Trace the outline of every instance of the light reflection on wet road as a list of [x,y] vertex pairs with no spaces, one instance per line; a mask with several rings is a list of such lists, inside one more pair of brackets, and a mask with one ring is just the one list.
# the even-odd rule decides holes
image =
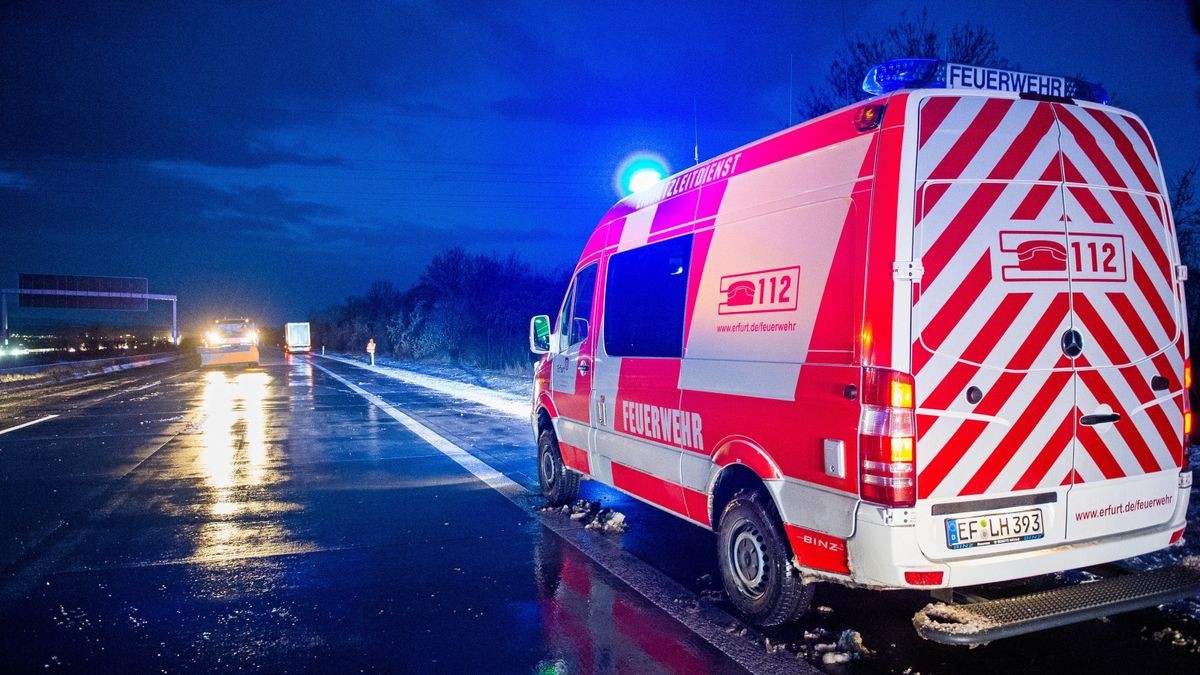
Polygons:
[[299,505],[268,501],[247,501],[258,494],[271,495],[272,491],[256,489],[270,486],[283,480],[283,475],[269,464],[268,452],[275,446],[266,444],[268,416],[276,413],[263,406],[272,377],[264,371],[232,373],[217,371],[206,374],[200,410],[201,443],[197,447],[211,498],[211,513],[213,520],[202,525],[196,541],[195,561],[208,562],[297,551],[298,547],[291,540],[291,534],[281,522],[248,521],[234,517],[240,513],[279,514],[296,509]]
[[[61,417],[0,437],[0,477],[22,497],[19,512],[2,522],[7,551],[0,609],[0,653],[8,671],[296,671],[637,672],[737,672],[738,667],[542,526],[532,514],[491,490],[356,395],[298,358],[247,371],[198,371],[178,367],[138,393],[56,406]],[[28,400],[24,414],[42,413]]]

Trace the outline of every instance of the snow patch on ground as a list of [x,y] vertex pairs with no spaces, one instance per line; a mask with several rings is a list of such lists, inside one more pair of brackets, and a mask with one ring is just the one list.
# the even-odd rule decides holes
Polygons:
[[812,647],[812,653],[820,655],[820,662],[825,665],[842,664],[861,659],[872,654],[871,650],[865,647],[860,632],[850,629],[841,632],[835,642],[829,643],[818,643]]
[[[457,398],[473,402],[517,418],[528,419],[531,411],[532,374],[524,387],[523,395],[496,388],[502,380],[508,380],[507,385],[511,387],[516,377],[495,373],[472,372],[445,366],[437,366],[407,361],[387,361],[379,360],[372,366],[355,359],[326,354],[325,358],[349,364],[410,384],[433,390]],[[437,374],[418,372],[418,368],[426,371],[433,370],[444,371]],[[480,383],[476,384],[462,381],[468,377]]]
[[1167,644],[1194,653],[1200,653],[1200,642],[1197,638],[1191,637],[1174,628],[1168,627],[1155,632],[1151,635],[1151,639],[1157,642]]
[[169,423],[183,420],[183,415],[174,416],[165,418],[149,420],[143,420],[139,422],[139,426],[140,425],[163,423]]
[[[804,631],[803,640],[796,642],[776,641],[768,637],[762,638],[762,645],[769,654],[785,653],[794,655],[797,660],[801,660],[817,665],[839,665],[872,657],[874,652],[865,646],[861,634],[857,631],[850,628],[837,633],[818,627],[815,632]],[[742,636],[747,635],[747,629],[743,626],[734,625],[725,630],[732,634]]]
[[969,605],[952,605],[939,602],[927,605],[914,616],[914,624],[919,631],[933,629],[943,633],[968,635],[975,634],[988,629],[996,627],[996,623],[978,615],[970,610]]
[[559,506],[546,505],[538,509],[544,512],[557,512],[566,515],[572,520],[583,524],[585,529],[598,531],[608,534],[617,534],[625,532],[628,526],[625,515],[608,507],[602,508],[599,501],[591,501],[580,499],[571,504]]

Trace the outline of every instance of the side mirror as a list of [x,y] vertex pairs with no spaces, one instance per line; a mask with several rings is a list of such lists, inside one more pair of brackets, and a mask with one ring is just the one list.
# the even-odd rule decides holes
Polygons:
[[572,327],[569,344],[574,345],[582,342],[587,339],[589,332],[589,324],[587,319],[577,317],[572,320]]
[[531,351],[536,354],[545,354],[549,352],[550,340],[550,318],[546,315],[535,315],[530,321],[529,339]]

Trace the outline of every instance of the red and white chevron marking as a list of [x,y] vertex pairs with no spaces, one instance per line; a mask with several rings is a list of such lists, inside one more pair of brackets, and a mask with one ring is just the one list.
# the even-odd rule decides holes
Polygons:
[[[977,97],[936,97],[925,102],[920,116],[916,240],[925,272],[915,294],[913,364],[919,399],[918,491],[922,498],[995,493],[1143,474],[1180,466],[1181,401],[1151,389],[1149,382],[1156,373],[1169,377],[1176,392],[1183,358],[1177,318],[1179,302],[1172,275],[1171,226],[1162,201],[1161,172],[1147,133],[1136,119],[1107,111],[1031,101]],[[1085,354],[1073,363],[1063,356],[1058,339],[1071,326],[1084,334]],[[1119,412],[1121,421],[1102,430],[1077,425],[1078,417],[1097,412]],[[1056,258],[1037,259],[1038,252],[1021,252],[1015,241],[1055,251]],[[965,398],[971,385],[984,392],[977,405]]]

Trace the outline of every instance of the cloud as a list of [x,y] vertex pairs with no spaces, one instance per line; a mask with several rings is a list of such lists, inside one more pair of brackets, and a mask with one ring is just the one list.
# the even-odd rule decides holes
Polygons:
[[[497,21],[508,35],[505,42],[521,50],[516,57],[503,60],[509,76],[521,83],[518,90],[496,102],[496,110],[508,116],[542,118],[572,124],[609,124],[654,123],[692,126],[694,115],[710,123],[735,124],[758,121],[762,114],[758,104],[761,91],[787,82],[790,36],[803,21],[802,8],[784,3],[744,3],[735,7],[714,3],[670,2],[616,6],[611,4],[572,6],[569,11],[550,13],[535,5]],[[724,79],[732,71],[737,77]]]
[[14,189],[21,190],[28,189],[31,185],[28,178],[22,174],[17,172],[0,169],[0,190],[5,189]]
[[[219,294],[224,282],[296,309],[359,291],[374,278],[392,278],[400,287],[420,273],[431,255],[456,244],[483,253],[516,251],[536,264],[570,265],[593,225],[613,201],[608,176],[625,152],[643,147],[673,148],[690,160],[693,106],[699,106],[699,128],[716,119],[737,126],[738,143],[759,128],[756,89],[786,74],[785,35],[799,10],[751,7],[733,11],[681,2],[619,7],[535,2],[445,3],[418,0],[331,4],[323,0],[282,3],[10,3],[0,10],[0,101],[0,206],[6,230],[0,269],[78,273],[146,275],[182,289]],[[739,71],[731,88],[712,76],[728,67]]]
[[21,243],[40,249],[35,257],[41,258],[61,254],[60,244],[92,255],[125,242],[125,249],[153,246],[165,255],[184,260],[226,245],[235,245],[246,232],[281,234],[344,215],[341,208],[297,198],[279,187],[237,187],[226,190],[135,163],[117,164],[58,161],[25,163],[21,170],[27,185],[23,190],[0,190],[0,210],[6,214],[6,225],[12,226],[5,236],[15,246]]
[[438,38],[429,13],[417,5],[390,3],[332,5],[322,2],[295,2],[275,6],[240,3],[218,4],[102,3],[30,3],[6,10],[0,29],[6,57],[0,61],[0,100],[6,101],[4,123],[0,125],[0,147],[8,158],[54,157],[92,160],[184,160],[219,166],[255,167],[281,163],[330,163],[336,159],[273,143],[273,131],[336,119],[344,109],[355,104],[399,100],[441,75],[431,62],[453,53]]

